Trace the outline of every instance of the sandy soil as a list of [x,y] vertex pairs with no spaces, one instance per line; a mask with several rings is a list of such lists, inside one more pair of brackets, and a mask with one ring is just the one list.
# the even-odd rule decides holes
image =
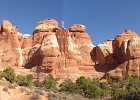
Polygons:
[[[0,86],[0,100],[36,100],[38,99],[33,99],[35,98],[32,98],[35,93],[34,94],[34,90],[27,90],[30,91],[30,94],[28,94],[24,92],[23,93],[20,91],[20,87],[19,86],[14,89],[9,89],[8,87],[8,92],[3,91],[3,88],[6,86]],[[38,100],[44,100],[48,100],[47,97],[47,92],[43,91],[43,95],[38,95],[38,97],[39,99]]]

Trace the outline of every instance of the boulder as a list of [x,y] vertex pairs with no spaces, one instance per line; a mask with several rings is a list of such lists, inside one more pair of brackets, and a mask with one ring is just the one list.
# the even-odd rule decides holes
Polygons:
[[93,55],[93,58],[92,58],[94,62],[95,60],[96,64],[103,65],[111,65],[116,64],[114,57],[113,59],[113,54],[112,41],[114,40],[108,40],[108,41],[101,43],[103,44],[99,44],[95,47],[95,51],[94,48],[92,52],[94,53],[90,53]]
[[86,28],[84,25],[79,24],[75,24],[71,26],[69,30],[71,31],[69,32],[85,32]]
[[45,19],[45,20],[38,22],[36,27],[35,30],[36,31],[48,31],[46,32],[51,31],[56,31],[58,28],[58,22],[54,19]]
[[1,27],[1,31],[6,32],[8,34],[9,33],[10,34],[13,27],[10,21],[7,20],[3,20],[2,23]]

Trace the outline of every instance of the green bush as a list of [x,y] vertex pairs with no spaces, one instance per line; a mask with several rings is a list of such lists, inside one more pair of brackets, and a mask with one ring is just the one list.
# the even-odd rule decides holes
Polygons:
[[16,77],[16,83],[20,85],[20,86],[24,86],[24,85],[25,81],[24,83],[25,79],[25,76],[19,75]]
[[34,81],[34,86],[38,87],[42,87],[42,82],[41,82],[37,80]]
[[62,92],[63,91],[67,91],[71,93],[79,93],[79,90],[77,85],[70,80],[65,80],[65,82],[61,83],[60,86],[60,91]]
[[83,95],[84,97],[91,98],[97,98],[106,96],[109,92],[109,88],[106,84],[100,83],[100,81],[96,79],[90,80],[92,79],[86,79],[86,78],[82,76],[76,80],[76,83],[72,83],[71,81],[66,81],[60,84],[60,91],[63,91],[73,93],[77,93]]
[[47,89],[52,89],[56,88],[57,80],[56,82],[56,78],[55,80],[51,75],[47,76],[46,76],[43,81],[42,83],[43,87],[45,87]]
[[104,97],[109,94],[110,90],[110,89],[107,83],[100,83],[101,92],[101,96]]
[[4,76],[4,72],[2,71],[0,71],[0,78],[1,80]]
[[108,79],[108,83],[112,86],[115,86],[117,82],[118,83],[120,79],[118,76],[112,76]]
[[78,78],[76,81],[76,83],[80,90],[82,90],[82,92],[81,92],[84,97],[91,98],[96,98],[101,97],[102,93],[102,89],[100,88],[100,84],[99,80],[95,79],[91,80],[92,79],[86,79],[86,78],[82,76],[83,77]]
[[89,85],[84,91],[83,89],[84,95],[84,97],[91,98],[97,98],[101,97],[101,88],[98,86],[94,84],[89,84]]
[[136,76],[130,76],[132,77],[128,77],[119,81],[118,84],[120,84],[112,87],[111,88],[111,94],[112,98],[118,100],[118,99],[125,100],[140,100],[140,78],[139,78]]
[[127,86],[126,87],[126,91],[128,91],[130,95],[127,96],[127,98],[135,100],[140,100],[140,78],[136,76],[132,76],[129,78],[129,82]]
[[118,88],[112,88],[111,93],[111,95],[113,99],[119,99],[121,97],[122,93]]
[[20,85],[21,86],[29,86],[29,87],[33,85],[33,76],[31,75],[22,76],[24,75],[18,75],[16,78],[16,83]]
[[90,85],[91,81],[90,79],[87,79],[83,76],[82,76],[76,80],[76,83],[79,88],[80,89],[84,90],[85,89]]
[[15,80],[16,75],[14,71],[14,69],[13,69],[9,67],[10,68],[6,68],[3,72],[4,72],[4,75],[5,79],[11,83],[13,83]]

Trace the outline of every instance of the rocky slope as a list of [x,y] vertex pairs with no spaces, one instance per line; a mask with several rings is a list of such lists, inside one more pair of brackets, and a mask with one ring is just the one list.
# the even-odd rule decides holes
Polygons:
[[134,32],[129,29],[127,29],[123,32],[121,34],[117,35],[115,39],[111,39],[94,47],[92,43],[89,35],[85,32],[86,28],[85,25],[75,24],[68,29],[58,27],[58,22],[53,19],[45,19],[45,20],[38,22],[33,33],[30,35],[26,34],[22,34],[19,32],[17,27],[12,25],[10,21],[4,20],[1,25],[0,30],[0,67],[2,68],[10,66],[13,67],[22,67],[30,69],[37,69],[41,72],[47,73],[59,78],[69,78],[73,80],[82,75],[89,77],[105,78],[109,75],[116,75],[121,76],[126,73],[130,74],[130,75],[134,74],[140,76],[140,64],[139,60],[140,56],[140,39],[138,35]]

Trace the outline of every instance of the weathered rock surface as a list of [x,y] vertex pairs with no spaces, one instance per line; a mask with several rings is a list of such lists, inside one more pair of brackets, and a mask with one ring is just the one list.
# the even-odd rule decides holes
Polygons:
[[76,24],[68,29],[62,28],[61,30],[58,26],[58,22],[53,19],[46,19],[39,22],[36,27],[32,35],[24,34],[19,33],[17,27],[12,25],[10,21],[4,20],[0,27],[0,67],[10,67],[8,66],[17,67],[22,67],[30,69],[35,72],[37,68],[41,72],[52,75],[59,78],[68,78],[74,80],[78,77],[83,76],[89,77],[93,78],[94,77],[102,79],[108,75],[112,76],[114,75],[121,76],[126,73],[130,75],[136,75],[140,76],[140,37],[134,32],[127,28],[122,34],[117,35],[115,39],[107,40],[107,41],[97,45],[98,46],[93,46],[89,35],[85,31],[86,27],[84,25]]
[[137,36],[137,34],[131,30],[130,29],[126,29],[125,31],[120,34],[116,36],[113,42],[113,48],[114,56],[117,60],[118,64],[122,63],[124,60],[123,53],[121,51],[121,46],[122,42],[130,39],[131,37],[136,36]]
[[5,20],[2,23],[1,27],[0,36],[0,53],[1,51],[0,56],[0,66],[4,67],[11,66],[21,66],[22,64],[22,53],[20,42],[22,41],[19,38],[19,37],[17,33],[18,31],[17,27],[12,25],[9,21]]
[[140,76],[140,37],[139,36],[136,36],[132,37],[132,38],[128,40],[126,48],[127,48],[126,51],[125,57],[126,56],[125,62],[124,62],[117,68],[122,68],[122,72],[128,73],[130,75],[136,75]]
[[110,76],[121,76],[127,73],[129,75],[135,75],[140,76],[140,37],[134,32],[129,29],[126,29],[124,32],[116,36],[116,38],[112,41],[108,41],[104,43],[100,44],[93,48],[92,52],[91,53],[92,59],[95,63],[95,69],[100,72],[109,73]]
[[6,34],[11,33],[13,27],[10,21],[6,20],[3,20],[1,27],[1,31],[8,33]]
[[136,36],[132,37],[129,41],[128,39],[127,48],[126,54],[127,52],[126,56],[127,54],[128,59],[135,59],[140,58],[140,37],[139,36]]
[[87,28],[83,25],[77,24],[73,24],[75,25],[71,26],[69,30],[73,32],[84,32],[86,29]]
[[0,67],[5,67],[9,66],[18,67],[23,67],[31,69],[34,68],[38,67],[41,71],[48,74],[52,74],[55,77],[66,78],[75,79],[80,76],[83,75],[90,77],[94,74],[94,66],[93,68],[94,63],[91,59],[90,53],[93,47],[90,37],[85,31],[86,27],[83,25],[74,25],[69,29],[59,29],[57,20],[51,19],[45,19],[45,20],[38,22],[36,27],[32,35],[23,34],[19,33],[17,27],[13,26],[9,21],[3,21],[1,26],[0,37]]
[[58,29],[58,22],[54,19],[45,19],[45,20],[38,22],[37,27],[36,25],[35,31],[54,31]]
[[94,49],[93,47],[94,53],[95,54],[90,54],[94,56],[92,56],[93,58],[94,59],[95,59],[96,64],[103,65],[111,65],[116,63],[114,57],[113,59],[113,54],[112,41],[114,40],[106,40],[108,41],[101,43],[103,44],[98,44]]

